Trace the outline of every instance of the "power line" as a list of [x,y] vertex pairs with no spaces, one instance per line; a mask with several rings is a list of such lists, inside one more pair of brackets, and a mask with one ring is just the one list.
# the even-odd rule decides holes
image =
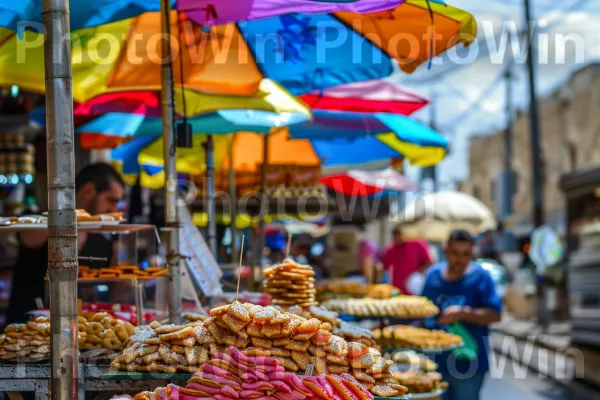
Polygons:
[[[447,123],[443,123],[444,126],[449,126],[453,127],[463,123],[469,119],[474,114],[472,113],[474,109],[478,109],[482,106],[483,102],[487,97],[491,96],[498,85],[502,82],[507,70],[509,70],[514,62],[514,59],[507,61],[507,66],[501,70],[489,86],[484,89],[476,99],[470,103],[466,109]],[[587,0],[578,0],[565,9],[561,12],[572,12],[580,8],[587,3]],[[545,29],[550,30],[559,25],[564,21],[559,18],[554,18],[551,22],[546,25]],[[525,30],[518,34],[521,36],[525,34]],[[455,66],[459,68],[463,66]]]
[[[475,60],[469,64],[452,64],[447,68],[435,73],[420,77],[405,77],[402,81],[403,84],[414,85],[424,84],[447,77],[450,74],[457,72],[466,66],[472,65],[475,62],[489,55],[489,48],[485,46],[486,40],[485,38],[478,38],[476,42],[480,49]],[[588,3],[588,0],[577,0],[565,9],[560,9],[559,7],[546,11],[546,14],[540,18],[545,20],[551,12],[559,11],[560,15],[550,20],[544,28],[545,32],[551,30],[564,22],[564,14],[576,11]],[[524,36],[527,30],[525,29],[517,30],[517,37],[520,38]],[[471,46],[475,45],[474,42]]]

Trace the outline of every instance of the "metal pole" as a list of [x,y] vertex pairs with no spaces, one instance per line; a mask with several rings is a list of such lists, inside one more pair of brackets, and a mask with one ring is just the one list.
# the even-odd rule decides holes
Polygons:
[[173,75],[170,39],[170,16],[171,6],[169,0],[161,0],[161,31],[165,37],[162,42],[161,53],[163,63],[161,67],[161,80],[162,84],[161,93],[163,125],[163,147],[166,180],[165,189],[165,226],[168,230],[167,251],[167,265],[170,270],[169,315],[171,322],[176,323],[181,320],[181,295],[180,266],[181,260],[179,248],[179,222],[177,206],[177,182],[176,159],[176,147],[174,135],[174,107],[173,84]]
[[[437,192],[438,188],[437,175],[436,165],[428,167],[423,168],[422,173],[422,181],[428,178],[432,180],[432,188],[433,192]],[[435,106],[436,102],[435,96],[436,98],[435,92],[432,92],[431,101],[429,105],[430,117],[430,125],[431,129],[436,130],[436,110]]]
[[512,149],[513,129],[512,125],[513,113],[513,103],[512,105],[513,94],[512,87],[513,81],[511,65],[509,64],[505,73],[506,85],[506,111],[506,127],[504,137],[504,155],[505,183],[504,187],[505,191],[503,215],[506,218],[512,214],[512,203],[514,184],[513,184],[512,161]]
[[213,136],[209,134],[204,145],[205,146],[206,168],[207,181],[206,182],[207,217],[208,221],[207,227],[208,237],[208,242],[211,252],[216,259],[218,256],[218,249],[216,233],[216,215],[215,192],[214,156]]
[[[532,26],[533,20],[530,1],[524,0],[524,5],[526,28],[526,39],[528,44],[527,59],[527,63],[530,103],[530,130],[533,188],[533,219],[534,227],[541,227],[544,223],[544,215],[543,190],[544,185],[542,173],[542,153],[540,135],[539,118],[537,105],[535,57],[536,47],[534,33]],[[537,286],[537,317],[543,333],[547,332],[550,320],[550,316],[546,304],[546,291],[542,276],[542,280]]]
[[77,229],[75,211],[75,166],[72,91],[71,49],[70,45],[69,0],[43,0],[43,15],[46,34],[44,43],[46,91],[48,206],[48,268],[50,295],[51,341],[51,399],[56,400],[69,400],[78,398],[79,372],[78,336],[77,327],[77,282],[78,256]]
[[544,221],[543,187],[544,185],[542,173],[542,153],[540,137],[539,117],[538,112],[536,90],[536,78],[535,59],[536,45],[532,25],[534,22],[532,15],[530,0],[524,0],[526,31],[526,39],[528,44],[527,61],[527,66],[529,82],[530,110],[530,126],[532,165],[533,191],[533,219],[535,228],[543,225]]
[[230,228],[232,241],[231,246],[232,261],[236,259],[236,256],[238,252],[237,245],[237,229],[235,221],[235,218],[237,214],[237,198],[235,177],[234,158],[234,152],[233,152],[235,141],[235,137],[230,141],[229,156],[229,161],[230,159],[228,174],[228,183],[230,202],[230,215],[231,221]]
[[137,279],[132,280],[134,286],[135,294],[134,292],[135,297],[136,313],[137,321],[137,325],[140,326],[144,325],[144,321],[143,316],[144,315],[143,308],[143,286],[141,282]]
[[[266,193],[266,177],[268,165],[268,156],[269,158],[268,144],[269,134],[265,134],[263,138],[263,162],[261,168],[260,197],[259,197],[261,204],[259,205],[261,213],[259,221],[259,237],[257,249],[255,257],[257,262],[252,265],[253,270],[251,283],[255,285],[254,278],[258,278],[259,282],[261,279],[262,259],[266,242],[266,226],[265,222],[266,214],[262,212],[263,208],[263,201],[267,201],[266,208],[268,214],[269,210],[269,205]],[[254,270],[257,266],[259,269],[258,273]]]

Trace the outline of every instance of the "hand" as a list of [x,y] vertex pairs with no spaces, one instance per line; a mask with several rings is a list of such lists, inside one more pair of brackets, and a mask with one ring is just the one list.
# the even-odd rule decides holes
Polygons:
[[450,306],[443,311],[436,322],[440,325],[451,325],[462,320],[464,316],[465,311],[463,307],[459,306]]

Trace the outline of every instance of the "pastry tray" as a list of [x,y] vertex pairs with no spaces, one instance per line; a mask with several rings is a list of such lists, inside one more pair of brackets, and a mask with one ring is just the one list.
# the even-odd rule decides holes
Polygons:
[[148,373],[134,372],[115,370],[112,369],[107,372],[102,374],[99,379],[106,380],[163,380],[186,381],[190,379],[194,374],[184,373],[167,374],[155,372],[157,373]]
[[439,389],[434,392],[426,393],[408,394],[406,397],[407,400],[419,400],[434,399],[442,397],[446,391],[446,389]]
[[448,352],[464,347],[463,343],[460,344],[443,348],[429,348],[409,347],[387,348],[383,348],[380,353],[394,353],[400,351],[412,351],[423,354],[436,354],[441,353]]

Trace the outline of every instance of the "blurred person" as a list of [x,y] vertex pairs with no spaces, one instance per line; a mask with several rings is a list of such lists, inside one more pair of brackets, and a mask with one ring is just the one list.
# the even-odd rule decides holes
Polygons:
[[439,370],[449,385],[445,400],[478,400],[481,389],[489,369],[489,324],[501,321],[502,303],[496,292],[494,283],[489,273],[473,260],[475,239],[465,230],[456,230],[451,233],[445,248],[446,261],[438,263],[429,270],[426,279],[423,294],[437,305],[441,311],[437,319],[427,320],[425,323],[428,328],[444,329],[461,336],[465,344],[464,348],[440,354],[434,358],[440,366]]
[[[48,236],[47,231],[29,231],[20,233],[18,237],[19,245],[18,254],[14,269],[12,287],[7,315],[8,323],[27,321],[26,315],[29,311],[37,309],[36,298],[45,299],[45,283],[44,279],[48,268]],[[108,164],[96,163],[85,167],[76,175],[76,209],[83,209],[93,215],[116,212],[118,204],[124,196],[124,184],[118,172]],[[110,234],[108,238],[102,234],[88,234],[79,230],[78,235],[79,256],[84,257],[93,257],[104,258],[108,261],[100,262],[85,261],[84,264],[94,268],[104,267],[108,265],[115,265],[118,260],[118,244]]]
[[418,239],[412,240],[404,240],[401,228],[398,224],[393,231],[393,242],[385,251],[382,258],[383,268],[388,271],[390,277],[390,284],[398,288],[404,294],[419,294],[417,293],[412,293],[407,286],[407,282],[411,276],[416,273],[424,274],[432,263],[432,258],[427,243],[423,240]]
[[379,261],[379,251],[374,241],[367,236],[366,231],[366,227],[363,223],[359,228],[362,234],[362,238],[359,245],[358,254],[358,258],[359,274],[365,278],[366,282],[370,284],[374,283],[375,269]]

